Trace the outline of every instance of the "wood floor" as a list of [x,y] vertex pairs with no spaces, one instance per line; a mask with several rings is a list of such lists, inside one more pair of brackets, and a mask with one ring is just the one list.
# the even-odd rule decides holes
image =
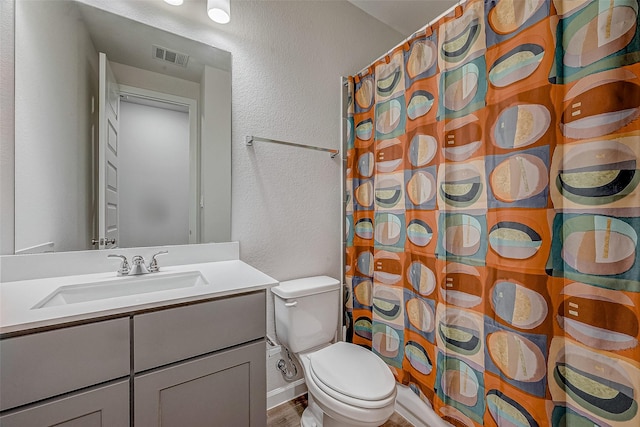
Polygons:
[[[302,413],[307,405],[307,398],[306,394],[295,399],[271,409],[267,413],[267,427],[299,427]],[[384,422],[383,427],[412,427],[412,424],[396,413],[394,413],[390,419],[385,424]]]

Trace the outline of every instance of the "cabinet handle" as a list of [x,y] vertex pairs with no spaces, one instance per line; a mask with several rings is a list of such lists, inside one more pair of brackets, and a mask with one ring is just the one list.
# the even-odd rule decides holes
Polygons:
[[297,305],[298,301],[296,300],[297,301],[290,302],[286,302],[284,303],[285,307],[293,307]]

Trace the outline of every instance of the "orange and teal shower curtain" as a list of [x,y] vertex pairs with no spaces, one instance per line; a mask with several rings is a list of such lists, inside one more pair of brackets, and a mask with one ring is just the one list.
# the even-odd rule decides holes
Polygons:
[[371,348],[389,365],[398,380],[432,405],[437,414],[455,426],[640,426],[640,249],[640,37],[638,0],[469,0],[349,81],[346,235],[347,320],[352,342]]

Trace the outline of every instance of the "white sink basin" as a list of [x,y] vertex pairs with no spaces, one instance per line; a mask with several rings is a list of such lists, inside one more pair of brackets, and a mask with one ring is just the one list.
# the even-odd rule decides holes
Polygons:
[[208,285],[209,283],[199,271],[165,274],[158,274],[154,273],[143,275],[122,277],[106,280],[59,287],[31,309],[35,309],[86,302],[111,298],[184,288]]

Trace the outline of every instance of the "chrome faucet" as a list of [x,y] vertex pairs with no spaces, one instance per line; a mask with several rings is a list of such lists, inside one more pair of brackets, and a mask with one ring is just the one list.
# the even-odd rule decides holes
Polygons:
[[129,276],[134,275],[148,274],[150,272],[149,271],[146,266],[145,263],[144,257],[140,256],[141,255],[137,255],[132,258],[132,266],[131,270],[128,274]]
[[168,251],[164,250],[153,255],[148,267],[146,266],[144,257],[140,255],[137,255],[132,258],[132,265],[130,266],[127,260],[127,257],[123,255],[111,254],[107,256],[110,258],[120,258],[122,261],[117,273],[118,276],[127,276],[140,275],[157,272],[160,270],[157,259],[158,256],[168,254]]

